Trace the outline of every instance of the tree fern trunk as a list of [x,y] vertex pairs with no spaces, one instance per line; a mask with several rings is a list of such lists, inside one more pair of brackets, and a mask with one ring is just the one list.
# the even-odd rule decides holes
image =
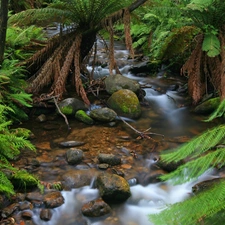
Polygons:
[[0,65],[2,64],[4,56],[4,52],[6,36],[7,25],[8,9],[8,0],[1,0],[0,3],[1,4],[0,7]]

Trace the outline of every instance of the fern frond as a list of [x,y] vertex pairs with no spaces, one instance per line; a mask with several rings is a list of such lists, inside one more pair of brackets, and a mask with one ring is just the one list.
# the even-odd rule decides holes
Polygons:
[[191,141],[180,146],[172,152],[162,153],[161,157],[163,161],[168,162],[166,163],[173,162],[177,162],[188,157],[195,157],[201,154],[215,146],[220,143],[223,139],[225,135],[225,125],[221,125],[208,130],[199,136],[195,138],[194,137]]
[[62,23],[62,24],[66,22],[65,17],[67,20],[72,17],[70,12],[68,11],[63,10],[54,8],[42,8],[40,9],[29,9],[13,15],[9,17],[8,23],[9,25],[13,25],[15,24],[18,26],[26,26],[34,24],[37,25],[41,26],[45,26],[54,22]]
[[160,213],[160,215],[156,214],[149,216],[151,221],[156,225],[167,225],[190,224],[198,224],[199,221],[204,220],[205,217],[210,217],[216,214],[225,208],[225,181],[221,181],[207,191],[199,193],[199,194],[183,202],[174,204],[171,208],[170,206]]
[[216,118],[221,117],[224,115],[225,111],[225,99],[222,101],[221,101],[219,105],[215,111],[211,114],[207,120],[204,120],[205,122],[209,122]]
[[0,193],[7,193],[5,194],[10,195],[14,194],[14,188],[12,184],[8,179],[6,175],[0,170]]
[[210,168],[211,168],[215,167],[219,165],[221,167],[225,165],[225,148],[219,148],[214,151],[212,151],[207,154],[190,161],[181,166],[178,167],[175,171],[168,174],[166,174],[160,177],[163,180],[168,180],[172,179],[173,184],[178,184],[187,182],[196,178],[203,174],[204,172]]
[[202,50],[207,52],[207,55],[210,57],[214,57],[220,54],[220,42],[217,36],[213,34],[206,34],[205,33],[203,42],[202,46]]

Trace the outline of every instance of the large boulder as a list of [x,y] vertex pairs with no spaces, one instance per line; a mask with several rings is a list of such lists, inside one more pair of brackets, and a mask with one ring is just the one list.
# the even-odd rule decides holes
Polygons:
[[213,112],[219,105],[220,103],[220,98],[218,97],[214,97],[216,98],[212,98],[207,100],[203,102],[197,106],[195,107],[194,112],[200,114],[209,114]]
[[90,117],[94,119],[95,120],[97,120],[103,122],[110,122],[115,120],[117,115],[116,112],[111,109],[110,109],[106,107],[102,108],[98,108],[94,109],[90,112]]
[[137,96],[134,92],[127,89],[122,89],[112,94],[110,98],[108,99],[107,104],[107,105],[115,111],[119,116],[123,116],[134,119],[137,118],[139,118],[141,114],[141,108],[139,100]]
[[74,98],[69,98],[65,99],[58,104],[59,108],[63,114],[70,116],[74,116],[75,114],[78,110],[82,110],[86,111],[88,108],[81,100]]
[[115,174],[103,173],[98,176],[96,181],[96,185],[99,190],[100,195],[104,201],[109,202],[122,202],[128,199],[131,195],[129,183],[122,177]]
[[112,94],[117,91],[123,89],[128,89],[136,93],[139,93],[140,89],[140,84],[138,82],[131,79],[123,76],[119,74],[115,75],[109,75],[105,80],[106,91],[110,94]]

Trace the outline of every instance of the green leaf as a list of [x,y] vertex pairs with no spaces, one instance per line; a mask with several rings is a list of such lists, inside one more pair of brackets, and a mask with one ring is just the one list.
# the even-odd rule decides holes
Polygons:
[[211,34],[205,34],[202,46],[202,50],[207,52],[207,55],[210,57],[214,57],[220,54],[220,42],[216,35],[209,33]]

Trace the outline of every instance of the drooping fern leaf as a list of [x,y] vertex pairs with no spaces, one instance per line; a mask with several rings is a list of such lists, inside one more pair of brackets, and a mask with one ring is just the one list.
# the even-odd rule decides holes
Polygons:
[[204,155],[193,160],[191,160],[183,165],[178,167],[175,171],[168,174],[166,174],[160,177],[160,179],[164,180],[168,180],[172,179],[173,183],[176,184],[184,183],[189,181],[200,176],[201,175],[207,170],[210,168],[219,167],[223,167],[225,164],[225,148],[217,148],[216,150],[208,152],[208,153]]
[[168,163],[171,162],[177,162],[188,157],[194,157],[198,156],[203,153],[220,143],[224,138],[225,136],[225,125],[221,125],[208,130],[204,132],[204,133],[197,137],[192,139],[191,141],[180,146],[172,152],[163,152],[161,156],[162,160]]
[[215,111],[210,115],[208,119],[204,120],[205,122],[209,122],[216,118],[221,117],[225,114],[225,99],[222,101],[221,101],[219,105]]
[[14,188],[12,184],[8,179],[6,175],[0,170],[0,193],[7,193],[8,195],[13,194],[14,194]]
[[[198,224],[199,221],[204,220],[205,217],[210,217],[216,214],[225,208],[225,181],[219,182],[211,188],[206,191],[202,192],[191,198],[183,202],[174,204],[173,206],[166,209],[158,214],[150,215],[150,220],[156,225],[171,225]],[[223,220],[224,221],[225,217]]]

